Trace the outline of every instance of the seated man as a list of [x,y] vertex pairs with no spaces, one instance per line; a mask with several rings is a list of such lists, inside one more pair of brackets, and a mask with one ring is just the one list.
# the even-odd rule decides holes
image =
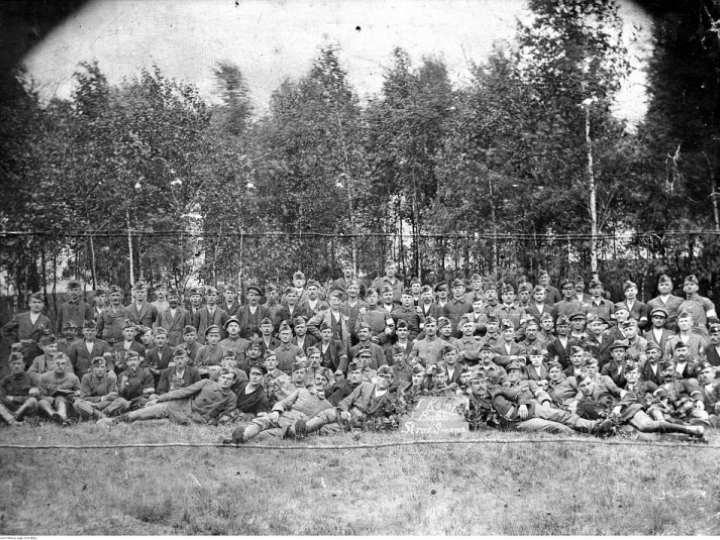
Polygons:
[[184,348],[178,347],[173,353],[173,365],[162,372],[156,391],[157,396],[182,388],[192,385],[200,380],[200,376],[196,369],[188,365],[189,358],[187,352]]
[[419,397],[421,397],[426,390],[426,381],[427,375],[425,370],[421,364],[416,363],[413,368],[411,381],[399,387],[397,391],[399,399],[407,403],[414,401]]
[[348,372],[347,378],[337,380],[335,384],[329,386],[327,390],[328,400],[334,408],[346,397],[352,393],[363,381],[363,369],[358,361],[353,361],[347,366]]
[[468,412],[466,417],[470,425],[470,429],[473,431],[486,427],[499,427],[497,420],[497,414],[494,409],[492,403],[492,396],[488,390],[488,379],[484,371],[477,371],[472,374],[470,380],[470,391],[468,392],[469,404]]
[[249,369],[249,379],[239,384],[237,392],[237,408],[229,414],[220,418],[219,423],[224,423],[232,419],[248,422],[257,416],[262,413],[268,413],[270,410],[270,403],[265,392],[263,384],[264,378],[267,373],[267,369],[262,363],[253,363]]
[[0,417],[11,426],[16,426],[21,424],[25,416],[34,414],[38,407],[38,398],[40,394],[40,383],[38,374],[25,371],[25,363],[22,354],[18,352],[11,352],[9,360],[10,374],[0,381]]
[[32,372],[40,375],[53,370],[54,364],[54,356],[58,351],[58,345],[54,335],[46,335],[41,338],[38,345],[43,354],[34,358],[32,364],[28,370],[28,372]]
[[163,326],[159,326],[154,329],[153,338],[155,346],[148,350],[144,364],[144,367],[148,367],[153,376],[156,386],[159,381],[162,371],[168,369],[173,357],[174,348],[168,344],[168,332]]
[[327,368],[316,372],[314,385],[311,389],[303,388],[298,388],[286,398],[274,405],[269,415],[257,417],[246,427],[238,428],[233,434],[231,439],[221,439],[222,444],[238,444],[246,442],[262,432],[268,431],[273,435],[284,437],[304,434],[304,424],[306,420],[325,410],[332,410],[332,406],[325,397],[325,390],[328,380]]
[[427,370],[431,375],[432,387],[421,394],[425,396],[446,397],[451,398],[456,396],[455,391],[447,385],[448,376],[446,368],[443,362],[442,362],[429,366]]
[[55,422],[61,425],[67,425],[67,419],[68,405],[72,403],[73,399],[80,395],[80,382],[70,369],[70,362],[68,356],[59,352],[55,357],[55,366],[53,371],[43,374],[40,378],[40,391],[41,397],[38,404],[40,409]]
[[492,397],[493,404],[500,418],[501,425],[523,431],[540,431],[552,433],[569,433],[575,430],[589,433],[605,431],[610,428],[610,422],[588,421],[568,412],[552,408],[549,395],[543,391],[532,381],[520,379],[522,367],[519,362],[512,362],[507,368],[511,388],[501,387],[496,381],[491,380],[488,390]]
[[[248,380],[247,374],[242,370],[237,367],[237,356],[230,351],[226,351],[225,355],[221,361],[221,368],[234,372],[236,376],[231,390],[237,395],[240,385]],[[215,381],[218,381],[220,370],[217,370],[212,373],[210,378]]]
[[394,410],[394,400],[392,395],[389,391],[393,376],[392,367],[385,365],[378,369],[375,383],[363,382],[348,396],[339,403],[336,409],[330,408],[319,413],[308,421],[306,426],[297,425],[295,429],[298,434],[302,433],[302,427],[305,427],[308,433],[322,429],[324,433],[330,433],[342,431],[348,431],[353,428],[361,428],[367,420],[378,417],[382,417]]
[[149,401],[151,395],[155,392],[153,375],[148,369],[140,366],[140,357],[133,349],[126,351],[126,368],[119,376],[120,381],[118,386],[119,394],[119,399],[115,401],[104,410],[105,414],[111,416],[142,407]]
[[290,377],[283,371],[278,368],[278,361],[277,354],[273,351],[269,350],[265,352],[264,364],[267,370],[264,381],[265,392],[272,405],[284,397],[284,390],[290,383]]
[[95,357],[92,361],[92,371],[84,375],[81,382],[80,395],[73,404],[75,410],[81,418],[86,419],[94,418],[98,420],[106,417],[103,411],[109,407],[119,396],[117,386],[117,375],[112,371],[106,371],[106,360],[102,357]]
[[[612,407],[612,413],[616,415],[621,426],[631,426],[641,434],[658,433],[676,433],[689,435],[698,438],[703,438],[704,428],[700,426],[689,426],[672,423],[662,420],[652,420],[638,400],[635,392],[628,392],[618,401],[610,394],[602,392],[598,386],[589,377],[582,377],[578,382],[580,390],[583,395],[577,410],[584,418],[599,418],[602,411]],[[656,440],[654,436],[641,436],[641,440]]]
[[230,413],[236,408],[237,397],[231,390],[236,376],[234,372],[222,368],[217,382],[209,379],[204,379],[188,387],[179,389],[162,395],[158,398],[147,403],[144,408],[123,415],[113,420],[128,422],[143,420],[168,418],[174,422],[181,424],[198,423],[208,423]]

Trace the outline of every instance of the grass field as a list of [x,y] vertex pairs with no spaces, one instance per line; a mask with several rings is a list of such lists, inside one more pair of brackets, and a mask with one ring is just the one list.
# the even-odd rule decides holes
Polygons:
[[[609,445],[595,438],[592,443],[551,442],[556,436],[483,431],[455,437],[458,443],[357,449],[311,449],[321,445],[354,445],[406,440],[396,433],[366,433],[307,439],[302,450],[282,449],[296,442],[265,439],[257,443],[278,445],[276,449],[253,448],[253,443],[239,447],[179,447],[86,449],[0,449],[0,535],[207,535],[214,534],[273,535],[423,535],[632,534],[655,535],[720,534],[720,431],[711,430],[709,445]],[[87,423],[66,430],[50,424],[16,429],[0,429],[0,442],[35,445],[56,444],[103,444],[182,442],[213,442],[230,430],[200,426],[181,427],[160,422],[105,428]],[[463,441],[510,439],[512,444],[472,444]]]

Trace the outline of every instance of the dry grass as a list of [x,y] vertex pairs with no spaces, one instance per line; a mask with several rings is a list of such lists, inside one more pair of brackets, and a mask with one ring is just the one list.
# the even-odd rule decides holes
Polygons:
[[[349,450],[282,450],[290,442],[269,440],[281,448],[268,450],[240,447],[206,448],[148,448],[61,450],[0,450],[0,535],[102,535],[106,534],[163,535],[241,534],[246,535],[330,535],[553,534],[557,535],[636,534],[720,534],[720,477],[719,473],[720,433],[710,432],[711,447],[613,446],[563,443],[541,444],[445,444]],[[0,429],[0,440],[28,444],[108,444],[129,442],[215,442],[224,429],[196,426],[183,427],[161,424],[115,426],[109,430],[88,423],[64,430],[48,423],[35,428]],[[366,434],[309,439],[307,445],[386,442],[399,434]],[[490,431],[465,435],[458,439],[509,438],[520,440],[553,439],[548,435],[526,435]]]

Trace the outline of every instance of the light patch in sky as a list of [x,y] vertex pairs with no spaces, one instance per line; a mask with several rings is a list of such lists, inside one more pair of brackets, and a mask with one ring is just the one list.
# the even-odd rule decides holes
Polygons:
[[[203,97],[211,99],[214,85],[212,71],[218,60],[237,64],[246,78],[254,105],[260,112],[266,108],[271,94],[286,77],[297,79],[306,73],[323,45],[336,44],[341,48],[340,58],[350,81],[362,98],[381,90],[383,71],[390,66],[392,50],[397,46],[404,48],[416,64],[424,56],[438,56],[446,62],[453,83],[460,84],[469,77],[469,64],[484,61],[496,40],[513,38],[517,18],[525,9],[525,0],[279,0],[195,0],[95,0],[55,30],[23,60],[40,88],[42,98],[69,97],[72,89],[72,76],[81,61],[98,60],[101,69],[112,83],[137,76],[142,68],[149,68],[156,62],[164,75],[195,84]],[[619,96],[618,113],[635,121],[644,115],[644,74],[637,68]],[[624,2],[621,11],[626,24],[635,23],[645,26],[639,45],[648,42],[650,19],[632,3]]]

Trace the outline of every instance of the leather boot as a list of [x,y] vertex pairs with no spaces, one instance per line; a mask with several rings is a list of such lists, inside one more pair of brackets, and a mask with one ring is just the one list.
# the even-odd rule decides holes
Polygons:
[[674,424],[666,421],[660,421],[660,429],[662,433],[681,433],[693,436],[698,438],[703,437],[704,433],[704,428],[701,426],[691,426]]

